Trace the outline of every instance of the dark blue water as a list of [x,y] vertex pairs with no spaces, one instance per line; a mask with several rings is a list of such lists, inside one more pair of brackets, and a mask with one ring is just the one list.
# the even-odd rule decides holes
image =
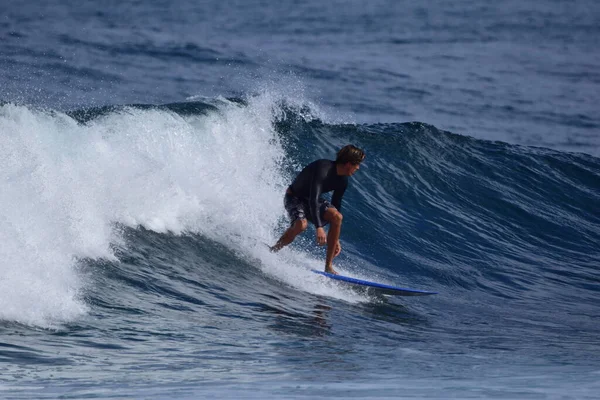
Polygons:
[[[4,2],[0,11],[0,398],[448,398],[593,399],[600,393],[600,116],[596,108],[600,100],[600,8],[595,1],[547,1],[493,3],[468,1],[376,2],[136,2]],[[331,158],[347,142],[364,148],[368,156],[344,196],[343,251],[335,268],[351,276],[439,292],[438,296],[398,298],[371,297],[329,283],[309,270],[324,267],[324,249],[315,246],[313,228],[280,254],[269,253],[263,243],[273,243],[287,226],[281,195],[298,169],[315,158]]]

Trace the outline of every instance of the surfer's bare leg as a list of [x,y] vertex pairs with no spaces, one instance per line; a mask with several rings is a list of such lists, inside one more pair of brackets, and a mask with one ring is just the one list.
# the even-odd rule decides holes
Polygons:
[[305,231],[308,227],[308,223],[306,219],[298,219],[287,229],[275,245],[269,248],[273,252],[277,252],[282,248],[292,243],[296,236]]
[[329,222],[329,230],[327,238],[327,248],[325,268],[325,272],[336,274],[338,273],[333,269],[332,264],[333,259],[341,252],[341,247],[339,240],[343,216],[335,207],[329,207],[325,212],[324,219]]

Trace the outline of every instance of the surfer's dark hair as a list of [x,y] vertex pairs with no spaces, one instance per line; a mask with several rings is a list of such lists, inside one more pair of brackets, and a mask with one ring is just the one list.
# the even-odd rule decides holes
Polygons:
[[343,147],[337,154],[336,163],[339,164],[344,164],[348,162],[356,165],[361,163],[365,157],[365,152],[361,149],[355,146],[350,144]]

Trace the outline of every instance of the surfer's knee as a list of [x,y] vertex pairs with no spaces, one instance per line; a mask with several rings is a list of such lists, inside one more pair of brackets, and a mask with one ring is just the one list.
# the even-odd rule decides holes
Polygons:
[[304,232],[308,227],[308,223],[306,219],[297,219],[293,225],[293,229],[298,233]]
[[328,210],[330,215],[329,216],[329,220],[331,224],[341,224],[343,220],[343,214],[336,209],[332,208]]

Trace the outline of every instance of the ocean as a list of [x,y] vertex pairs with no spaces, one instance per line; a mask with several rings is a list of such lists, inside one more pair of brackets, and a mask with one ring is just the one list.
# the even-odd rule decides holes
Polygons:
[[[195,399],[199,398],[322,399],[597,399],[600,395],[600,41],[600,3],[584,0],[502,1],[266,1],[5,1],[0,6],[0,399]],[[356,292],[309,271],[324,268],[325,248],[316,246],[313,226],[278,254],[267,251],[289,224],[283,205],[284,190],[304,165],[318,158],[334,159],[338,149],[350,142],[366,150],[366,160],[351,179],[343,201],[342,252],[333,265],[341,274],[439,293],[424,297],[386,297]]]

